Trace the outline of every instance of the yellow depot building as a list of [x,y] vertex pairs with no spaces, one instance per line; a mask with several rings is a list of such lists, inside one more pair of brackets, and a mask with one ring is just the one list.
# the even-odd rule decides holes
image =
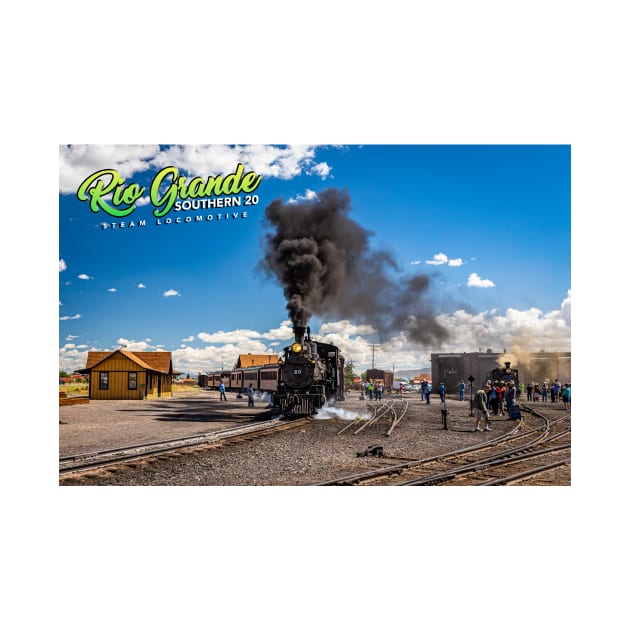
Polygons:
[[137,400],[172,396],[172,387],[173,373],[171,352],[133,352],[121,349],[110,352],[100,352],[92,351],[88,352],[86,368],[80,372],[89,375],[89,398],[95,400]]

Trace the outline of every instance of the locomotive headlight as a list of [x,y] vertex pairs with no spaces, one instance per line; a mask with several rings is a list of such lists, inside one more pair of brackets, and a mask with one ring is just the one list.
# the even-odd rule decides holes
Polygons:
[[292,352],[296,353],[300,353],[302,350],[302,345],[299,343],[296,342],[292,344],[291,348]]

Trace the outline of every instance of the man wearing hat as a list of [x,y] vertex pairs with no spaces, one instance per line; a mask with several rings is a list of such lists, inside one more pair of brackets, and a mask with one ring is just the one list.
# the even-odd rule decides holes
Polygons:
[[473,408],[475,413],[476,423],[475,431],[481,431],[480,424],[482,417],[485,421],[484,431],[490,431],[489,418],[487,406],[488,399],[487,396],[491,386],[486,382],[481,390],[480,388],[476,393],[474,399]]
[[513,380],[508,381],[508,386],[506,394],[506,401],[508,413],[509,414],[511,408],[515,403],[517,395],[517,389]]

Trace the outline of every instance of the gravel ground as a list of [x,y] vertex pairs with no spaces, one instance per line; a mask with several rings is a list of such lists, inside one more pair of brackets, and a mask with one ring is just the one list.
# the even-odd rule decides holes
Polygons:
[[[382,446],[386,458],[419,458],[471,445],[486,439],[486,434],[473,432],[474,422],[469,416],[469,402],[447,399],[448,429],[444,431],[439,401],[426,406],[417,394],[409,395],[409,412],[388,438],[385,434],[391,424],[383,419],[356,435],[350,430],[337,434],[356,415],[367,415],[366,402],[353,392],[338,407],[338,411],[304,426],[247,442],[193,452],[169,460],[150,463],[137,468],[61,480],[59,485],[220,486],[264,485],[291,486],[306,485],[342,476],[356,470],[357,463],[368,468],[373,462],[372,457],[357,458],[357,454],[374,445]],[[217,392],[199,391],[170,399],[143,401],[92,401],[88,404],[60,407],[60,454],[70,454],[146,441],[203,433],[266,417],[269,413],[263,401],[251,410],[245,401],[228,394],[228,402],[219,402]],[[514,421],[498,419],[491,424],[496,433],[508,432],[516,425]],[[545,409],[562,412],[562,404],[552,405],[547,403]]]

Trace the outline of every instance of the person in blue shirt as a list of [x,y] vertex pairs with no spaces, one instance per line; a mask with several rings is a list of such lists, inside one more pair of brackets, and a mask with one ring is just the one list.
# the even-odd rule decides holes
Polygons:
[[466,387],[464,380],[460,380],[458,387],[459,393],[459,397],[460,401],[464,401],[464,395]]
[[561,395],[565,410],[570,410],[571,406],[571,384],[564,384],[561,390]]
[[223,382],[220,382],[219,387],[220,396],[220,400],[223,400],[227,401],[226,395],[225,392],[225,386]]
[[441,382],[439,386],[439,393],[442,404],[443,403],[445,402],[445,387],[443,382]]

